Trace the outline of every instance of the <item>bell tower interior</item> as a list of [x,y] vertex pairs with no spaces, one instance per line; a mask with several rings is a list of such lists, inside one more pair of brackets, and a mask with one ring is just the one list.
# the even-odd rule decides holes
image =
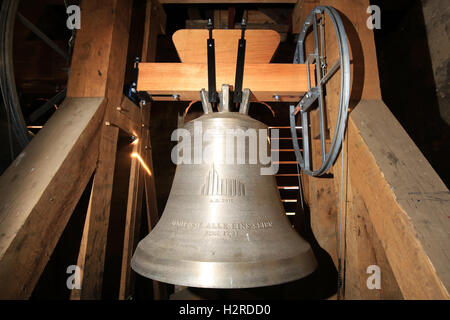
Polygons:
[[[360,300],[449,299],[450,213],[449,171],[448,78],[445,71],[449,53],[448,31],[447,5],[441,1],[297,0],[272,1],[132,0],[57,1],[3,0],[0,27],[0,83],[2,88],[0,194],[0,299],[63,300]],[[228,129],[245,135],[233,141],[232,164],[226,161]],[[267,147],[270,163],[261,163],[263,146]],[[253,137],[258,162],[251,162]],[[258,172],[275,166],[276,170],[268,176]],[[202,132],[198,141],[196,124],[201,124]],[[197,146],[204,152],[197,163]],[[260,138],[260,130],[267,132],[266,140]],[[241,149],[245,163],[238,163]]]

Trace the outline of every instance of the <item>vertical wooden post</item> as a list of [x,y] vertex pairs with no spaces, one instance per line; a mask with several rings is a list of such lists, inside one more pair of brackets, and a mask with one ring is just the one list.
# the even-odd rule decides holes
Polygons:
[[[144,123],[148,124],[143,131],[143,140],[146,144],[144,147],[144,157],[152,174],[144,176],[145,192],[147,214],[147,218],[149,233],[154,227],[159,220],[158,212],[156,191],[155,178],[153,171],[153,167],[152,150],[150,138],[150,131],[149,126],[150,120],[151,104],[147,104],[143,111]],[[157,0],[147,0],[147,6],[146,23],[144,37],[144,44],[142,50],[143,61],[147,62],[151,62],[155,61],[157,44],[157,34],[160,32],[164,33],[165,29],[166,17],[163,9]],[[153,285],[154,299],[168,299],[167,286],[163,283],[154,280]],[[158,25],[160,26],[160,30],[158,32]]]
[[[349,200],[348,207],[344,216],[345,232],[345,264],[346,270],[344,287],[345,299],[402,299],[403,297],[385,254],[384,250],[371,222],[368,212],[367,207],[358,191],[349,183],[347,197]],[[367,272],[367,268],[373,265],[381,267],[381,289],[370,289],[367,284],[367,280],[372,274]]]
[[140,223],[142,207],[143,185],[143,176],[144,172],[141,169],[143,142],[137,139],[137,143],[133,147],[132,160],[131,164],[129,184],[125,228],[124,243],[122,261],[122,269],[119,293],[119,299],[124,300],[129,299],[133,292],[134,286],[134,274],[133,274],[130,266],[132,255],[134,251],[136,243],[136,239],[139,234],[140,228]]
[[[146,104],[141,106],[140,123],[138,138],[139,139],[134,151],[138,154],[140,158],[133,158],[130,176],[129,193],[126,222],[122,266],[122,273],[120,287],[119,299],[126,299],[130,297],[133,291],[134,285],[134,275],[130,266],[131,258],[135,248],[137,237],[139,237],[143,192],[145,189],[146,214],[149,231],[156,225],[158,218],[157,202],[153,169],[149,126],[151,105],[148,100]],[[143,44],[142,51],[142,62],[154,61],[156,56],[157,34],[164,31],[166,18],[165,14],[161,6],[157,0],[147,0],[146,7],[146,14]],[[166,298],[167,295],[165,285],[153,280],[154,299]]]
[[[308,177],[309,180],[313,179],[315,183],[309,183],[310,204],[311,228],[319,245],[330,255],[337,267],[337,252],[336,229],[336,219],[337,215],[336,198],[337,197],[333,178],[327,177],[321,177],[317,178]],[[317,168],[321,161],[320,146],[320,140],[313,140],[313,144],[312,159]]]
[[[101,91],[90,94],[102,94],[107,97],[107,103],[100,142],[99,157],[92,187],[89,207],[86,218],[77,265],[81,268],[82,283],[81,290],[72,290],[71,299],[101,299],[106,245],[109,221],[118,135],[119,131],[118,127],[111,125],[111,118],[121,102],[127,52],[127,45],[128,41],[132,2],[124,0],[110,1],[90,1],[83,2],[83,26],[77,37],[74,53],[74,63],[80,65],[89,76],[82,77],[77,72],[69,83],[69,94],[76,95],[90,93],[92,89],[91,84],[98,81],[101,85]],[[104,36],[99,38],[99,34]]]
[[118,127],[104,126],[102,131],[99,154],[99,158],[93,182],[90,201],[86,217],[77,264],[81,268],[82,285],[81,289],[74,289],[71,293],[71,299],[100,299],[102,292],[102,285],[105,255],[110,211],[114,171],[117,147]]

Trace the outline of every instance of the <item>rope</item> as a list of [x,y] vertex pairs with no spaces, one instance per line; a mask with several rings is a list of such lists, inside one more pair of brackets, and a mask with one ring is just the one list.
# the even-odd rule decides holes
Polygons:
[[341,163],[341,168],[340,191],[340,206],[338,216],[338,268],[337,291],[337,300],[341,300],[341,291],[343,283],[342,274],[342,249],[341,251],[342,243],[342,223],[343,213],[344,193],[343,189],[344,185],[344,167],[345,145],[345,130],[342,135]]

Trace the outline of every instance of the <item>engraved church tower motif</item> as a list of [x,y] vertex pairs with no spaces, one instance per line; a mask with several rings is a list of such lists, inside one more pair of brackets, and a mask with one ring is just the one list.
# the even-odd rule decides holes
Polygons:
[[245,185],[235,178],[230,178],[218,176],[220,175],[218,173],[213,164],[212,167],[205,179],[205,183],[203,185],[201,189],[201,194],[207,196],[223,196],[230,197],[241,196],[245,196]]

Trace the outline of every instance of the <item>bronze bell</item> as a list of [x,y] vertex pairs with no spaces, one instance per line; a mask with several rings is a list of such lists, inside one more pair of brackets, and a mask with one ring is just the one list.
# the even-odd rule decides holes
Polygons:
[[[207,141],[203,141],[203,147],[208,146],[213,155],[213,163],[187,164],[178,164],[167,204],[160,220],[154,229],[138,245],[131,262],[132,269],[143,276],[163,282],[193,287],[216,288],[245,288],[275,285],[303,278],[316,270],[317,263],[310,246],[292,227],[285,213],[277,187],[274,175],[261,175],[261,164],[228,164],[218,163],[217,156],[221,157],[225,151],[225,134],[216,133]],[[207,99],[205,91],[202,91],[202,101],[205,114],[193,121],[186,123],[184,128],[194,135],[194,121],[201,121],[203,132],[208,129],[267,129],[266,125],[248,116],[250,90],[245,90],[239,112],[228,112],[228,86],[223,85],[219,112],[212,112],[212,108]]]

